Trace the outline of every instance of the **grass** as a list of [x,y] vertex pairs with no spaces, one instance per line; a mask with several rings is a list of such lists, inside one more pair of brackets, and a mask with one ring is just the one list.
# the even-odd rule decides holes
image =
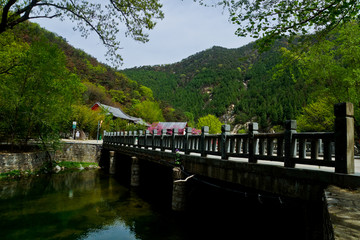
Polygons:
[[20,178],[24,176],[28,176],[33,174],[33,172],[29,171],[13,170],[8,172],[2,173],[0,173],[0,179],[7,178]]

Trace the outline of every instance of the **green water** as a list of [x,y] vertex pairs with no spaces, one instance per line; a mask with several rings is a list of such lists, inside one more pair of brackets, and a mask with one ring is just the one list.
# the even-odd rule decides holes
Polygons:
[[[105,175],[97,170],[34,177],[15,181],[1,181],[0,194],[0,219],[1,239],[173,239],[178,239],[170,235],[168,225],[166,229],[167,235],[161,237],[162,232],[158,228],[170,219],[154,211],[150,204],[138,197],[136,193],[118,183],[114,178]],[[178,236],[175,229],[174,234]]]
[[245,200],[239,199],[235,196],[224,196],[225,193],[210,190],[206,193],[201,191],[204,187],[197,188],[192,194],[195,203],[191,212],[179,215],[170,211],[168,202],[155,200],[158,204],[148,200],[142,193],[121,184],[114,178],[105,174],[98,170],[85,171],[54,174],[50,176],[38,176],[15,181],[0,181],[0,239],[119,239],[123,240],[132,239],[176,240],[201,239],[265,239],[272,237],[279,239],[304,239],[304,227],[297,227],[301,210],[283,208],[276,205],[253,204],[255,199]]

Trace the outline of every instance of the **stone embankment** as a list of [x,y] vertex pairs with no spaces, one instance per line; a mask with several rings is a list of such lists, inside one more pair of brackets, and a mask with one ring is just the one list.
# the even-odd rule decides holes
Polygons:
[[30,172],[35,172],[39,170],[50,160],[62,161],[77,162],[90,162],[98,164],[101,156],[102,141],[77,141],[63,140],[60,149],[54,153],[50,153],[41,151],[18,153],[0,152],[0,174],[9,172],[13,171]]
[[88,162],[99,163],[100,158],[101,154],[102,145],[102,141],[96,141],[90,140],[86,141],[68,140],[63,140],[62,142],[62,146],[57,152],[56,150],[55,159],[58,161],[82,162]]
[[7,153],[9,152],[0,153],[0,173],[5,173],[10,172],[16,170],[24,172],[34,172],[38,170],[42,167],[49,157],[48,153],[46,152],[37,151],[37,152],[14,153]]

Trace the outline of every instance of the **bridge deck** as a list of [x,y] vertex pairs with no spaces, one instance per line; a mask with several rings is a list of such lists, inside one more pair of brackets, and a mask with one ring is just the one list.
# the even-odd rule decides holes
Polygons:
[[[188,173],[220,180],[264,191],[269,191],[276,194],[303,199],[317,199],[322,192],[323,186],[333,185],[341,187],[345,187],[356,188],[360,187],[360,173],[350,174],[335,173],[333,168],[326,169],[315,166],[297,166],[294,168],[283,167],[284,163],[268,162],[249,163],[248,159],[232,158],[225,160],[218,156],[210,155],[203,157],[197,153],[184,154],[182,151],[180,155],[184,169]],[[105,149],[119,152],[121,154],[128,155],[166,165],[174,164],[176,156],[176,154],[169,150],[161,151],[158,149],[153,150],[142,148],[138,148],[107,144],[103,144]]]

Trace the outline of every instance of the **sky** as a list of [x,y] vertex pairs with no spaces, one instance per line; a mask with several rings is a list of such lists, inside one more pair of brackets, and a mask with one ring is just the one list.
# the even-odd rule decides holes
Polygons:
[[[153,30],[148,31],[149,35],[149,41],[145,43],[138,42],[129,37],[127,39],[122,32],[118,34],[122,49],[118,51],[124,60],[123,64],[119,69],[131,68],[137,66],[168,64],[175,63],[196,53],[210,48],[214,46],[219,46],[227,48],[237,48],[245,45],[254,40],[250,38],[239,37],[235,35],[236,26],[228,21],[229,17],[228,12],[221,8],[205,7],[193,2],[193,0],[161,0],[165,17],[163,20],[159,21]],[[82,50],[96,58],[101,62],[112,65],[106,61],[105,53],[108,51],[102,44],[99,38],[94,34],[90,35],[87,39],[81,37],[81,33],[72,31],[73,26],[71,22],[63,22],[58,19],[37,19],[36,21],[40,26],[61,36],[67,40],[71,45]]]

